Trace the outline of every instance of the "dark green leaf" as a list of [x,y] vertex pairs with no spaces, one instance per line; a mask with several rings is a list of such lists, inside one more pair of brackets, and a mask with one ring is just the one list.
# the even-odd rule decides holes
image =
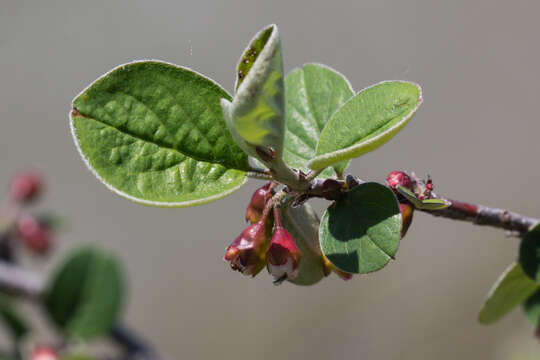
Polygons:
[[123,302],[124,284],[122,270],[116,258],[110,253],[91,247],[85,247],[70,254],[64,264],[58,269],[49,286],[45,298],[45,305],[51,318],[69,338],[88,339],[101,336],[107,333],[116,321]]
[[377,183],[364,183],[355,187],[327,209],[322,218],[319,233],[321,247],[324,254],[337,268],[350,273],[369,273],[383,268],[396,254],[400,241],[401,219],[400,209],[396,198],[390,189]]
[[26,336],[30,332],[29,327],[25,319],[19,313],[15,308],[12,303],[11,299],[4,295],[0,295],[0,317],[12,335],[15,340],[20,340]]
[[523,268],[524,272],[531,278],[540,283],[540,223],[531,230],[525,234],[522,240],[520,245],[519,256],[519,262]]
[[538,284],[525,275],[521,266],[517,263],[512,263],[497,280],[490,290],[479,314],[479,322],[483,324],[490,324],[495,322],[523,302],[536,291],[540,288],[540,284]]

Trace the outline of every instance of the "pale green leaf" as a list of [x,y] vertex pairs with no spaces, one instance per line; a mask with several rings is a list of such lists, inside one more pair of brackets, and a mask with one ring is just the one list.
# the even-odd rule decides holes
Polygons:
[[320,248],[318,236],[319,220],[316,214],[312,208],[307,202],[296,208],[288,207],[282,211],[282,219],[284,227],[289,231],[295,240],[295,242],[302,254],[298,275],[294,280],[288,280],[297,285],[311,285],[320,281],[324,276],[322,253]]
[[110,253],[91,247],[85,247],[71,253],[62,266],[60,266],[48,287],[44,300],[45,306],[51,318],[69,338],[89,339],[105,335],[116,322],[123,303],[124,285],[122,270],[116,258]]
[[337,268],[349,273],[369,273],[383,268],[395,255],[398,249],[400,240],[401,220],[400,209],[396,198],[390,189],[378,183],[364,183],[355,187],[328,208],[322,218],[319,233],[321,247],[324,254]]
[[341,107],[332,117],[322,132],[317,147],[317,155],[309,164],[310,168],[318,170],[345,160],[352,159],[370,151],[374,150],[388,141],[400,131],[410,120],[422,102],[422,95],[420,86],[414,83],[402,81],[387,81],[375,85],[361,91]]
[[283,149],[285,104],[282,56],[280,39],[277,26],[271,25],[262,30],[255,36],[246,49],[240,59],[236,92],[231,104],[227,99],[222,100],[222,106],[225,118],[230,131],[237,144],[252,156],[264,161],[256,150],[256,147],[263,148],[277,158],[281,158]]
[[490,324],[495,322],[523,302],[536,291],[540,288],[539,284],[529,278],[523,271],[522,267],[517,263],[512,263],[499,278],[492,287],[488,294],[484,304],[479,314],[479,322],[483,324]]
[[429,210],[441,210],[446,208],[451,205],[447,200],[441,199],[433,199],[419,200],[416,196],[411,190],[400,185],[398,185],[397,188],[398,192],[406,198],[416,209]]
[[534,328],[538,327],[540,319],[540,291],[536,291],[533,295],[529,297],[523,305],[523,309],[529,321]]
[[[286,126],[284,150],[284,160],[290,166],[301,170],[307,173],[309,171],[308,162],[315,157],[320,134],[333,114],[349,99],[354,95],[354,91],[345,77],[336,71],[324,65],[316,64],[307,64],[300,68],[295,69],[288,74],[285,80],[286,98]],[[345,161],[327,169],[322,173],[320,177],[335,177],[337,173],[342,174],[349,162]]]
[[118,194],[140,203],[157,206],[189,206],[209,202],[225,196],[239,188],[245,181],[245,170],[249,170],[248,157],[235,143],[227,129],[220,106],[220,98],[230,98],[226,92],[212,81],[190,70],[154,60],[127,64],[117,68],[96,81],[74,100],[71,118],[72,131],[79,150],[87,165],[104,184]]

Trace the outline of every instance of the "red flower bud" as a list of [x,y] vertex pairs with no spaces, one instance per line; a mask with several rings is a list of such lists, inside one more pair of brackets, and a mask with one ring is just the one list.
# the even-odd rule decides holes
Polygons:
[[49,251],[53,243],[53,237],[50,228],[43,224],[33,217],[29,215],[25,215],[18,220],[17,225],[17,233],[18,237],[28,249],[39,255],[44,255]]
[[256,190],[253,194],[246,210],[246,216],[245,214],[246,221],[250,221],[251,223],[255,223],[259,221],[262,215],[262,213],[266,204],[271,198],[274,192],[271,188],[271,182],[269,182]]
[[412,188],[412,183],[410,178],[405,172],[401,171],[393,171],[388,175],[386,180],[387,184],[390,188],[394,190],[396,189],[398,185],[400,185],[408,189]]
[[37,346],[33,351],[30,358],[32,360],[55,360],[59,359],[59,358],[56,352],[53,348],[45,346]]
[[408,229],[412,222],[414,210],[414,208],[410,203],[406,202],[400,202],[400,209],[402,218],[401,237],[403,239],[406,234]]
[[274,283],[278,284],[287,279],[293,280],[298,276],[299,265],[301,257],[301,253],[297,246],[293,237],[282,225],[280,215],[278,210],[274,207],[274,219],[276,226],[266,254],[267,264],[267,268],[269,272],[274,278]]
[[245,275],[255,276],[261,271],[265,264],[265,254],[269,243],[267,235],[266,222],[264,218],[259,221],[247,227],[233,242],[227,249],[224,260],[229,262],[232,269],[239,271]]
[[25,172],[27,173],[22,173],[14,177],[11,183],[10,190],[10,194],[13,200],[20,202],[28,202],[37,198],[40,194],[43,186],[41,177],[38,173],[32,172]]

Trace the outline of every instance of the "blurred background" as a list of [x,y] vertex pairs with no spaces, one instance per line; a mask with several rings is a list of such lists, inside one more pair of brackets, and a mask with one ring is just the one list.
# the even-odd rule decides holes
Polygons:
[[226,247],[244,227],[243,212],[253,190],[262,183],[254,180],[225,200],[195,208],[181,209],[149,208],[129,202],[109,192],[88,171],[76,152],[67,123],[72,98],[99,76],[118,65],[137,59],[153,58],[187,66],[210,76],[231,92],[237,58],[255,32],[268,23],[277,23],[281,30],[286,71],[307,62],[322,62],[347,75],[356,91],[381,80],[402,79],[418,82],[424,87],[424,104],[408,127],[386,146],[353,162],[350,171],[366,180],[382,181],[391,170],[402,169],[433,176],[437,192],[453,198],[514,210],[532,216],[540,217],[540,190],[538,101],[540,97],[539,1],[332,0],[290,1],[147,1],[0,0],[0,187],[5,189],[13,172],[31,167],[44,171],[48,185],[47,206],[65,214],[70,226],[60,239],[56,258],[78,243],[100,243],[120,255],[130,276],[130,297],[124,318],[144,335],[163,353],[177,359],[330,359],[358,358],[367,359],[533,359],[540,354],[540,347],[520,309],[491,327],[481,326],[475,318],[490,285],[517,255],[518,241],[500,231],[418,214],[394,261],[381,271],[345,282],[333,275],[313,287],[274,286],[266,272],[252,280],[230,270],[222,258]]

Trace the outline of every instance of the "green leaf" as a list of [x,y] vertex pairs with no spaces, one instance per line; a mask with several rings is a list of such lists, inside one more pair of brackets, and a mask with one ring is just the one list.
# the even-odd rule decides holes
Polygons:
[[540,283],[540,224],[537,224],[535,227],[525,234],[522,240],[520,245],[519,256],[519,262],[523,268],[524,272],[531,278]]
[[416,196],[411,190],[400,185],[398,185],[397,188],[398,192],[406,198],[416,209],[433,210],[441,210],[446,208],[452,205],[448,201],[441,199],[433,199],[419,200]]
[[223,111],[229,130],[237,144],[249,154],[265,162],[256,149],[263,148],[277,158],[281,159],[283,148],[285,103],[282,56],[280,39],[277,25],[270,25],[259,32],[250,43],[241,57],[238,69],[242,77],[238,76],[236,93],[231,103],[225,97],[221,102]]
[[523,305],[523,308],[528,320],[535,328],[538,327],[539,322],[540,318],[540,291],[536,291],[531,297],[529,297]]
[[369,273],[383,268],[395,255],[398,249],[400,240],[401,220],[400,208],[392,191],[387,187],[377,183],[364,183],[355,187],[327,209],[322,218],[319,233],[321,247],[324,254],[337,268],[350,273]]
[[208,202],[224,197],[239,188],[245,181],[245,170],[249,170],[248,157],[235,143],[227,129],[220,106],[220,98],[230,98],[228,94],[214,82],[190,70],[169,64],[155,61],[144,61],[122,65],[97,80],[75,98],[71,115],[71,127],[77,147],[89,168],[111,190],[134,201],[148,205],[174,207],[189,206]]
[[12,335],[14,339],[18,341],[22,340],[30,331],[29,327],[25,319],[19,313],[15,308],[12,303],[11,299],[4,295],[0,295],[0,317]]
[[400,131],[409,121],[422,103],[422,95],[420,86],[414,83],[401,81],[389,81],[377,84],[361,91],[341,107],[332,117],[322,132],[317,147],[317,156],[309,162],[310,168],[318,170],[342,161],[354,158],[374,150],[388,141]]
[[512,263],[497,280],[490,290],[483,306],[479,314],[479,322],[487,325],[495,322],[523,302],[536,291],[540,288],[540,285],[526,276],[520,264],[516,263]]
[[63,265],[58,269],[49,286],[45,296],[45,306],[51,318],[62,330],[70,338],[85,340],[105,335],[116,322],[123,303],[124,285],[122,270],[116,258],[110,253],[91,247],[86,247],[71,253]]
[[[354,95],[352,87],[345,77],[336,71],[324,65],[318,64],[306,64],[301,68],[295,69],[288,74],[285,80],[286,98],[286,126],[284,150],[284,160],[290,166],[301,170],[307,173],[309,169],[308,162],[315,157],[320,135],[330,118],[344,103]],[[345,161],[325,170],[320,176],[325,177],[335,177],[337,173],[343,173],[349,162]]]
[[324,276],[322,256],[318,238],[319,220],[315,212],[307,202],[295,208],[289,207],[283,209],[282,214],[283,225],[291,234],[295,240],[295,242],[302,254],[298,275],[294,280],[288,280],[297,285],[312,285],[320,281]]

